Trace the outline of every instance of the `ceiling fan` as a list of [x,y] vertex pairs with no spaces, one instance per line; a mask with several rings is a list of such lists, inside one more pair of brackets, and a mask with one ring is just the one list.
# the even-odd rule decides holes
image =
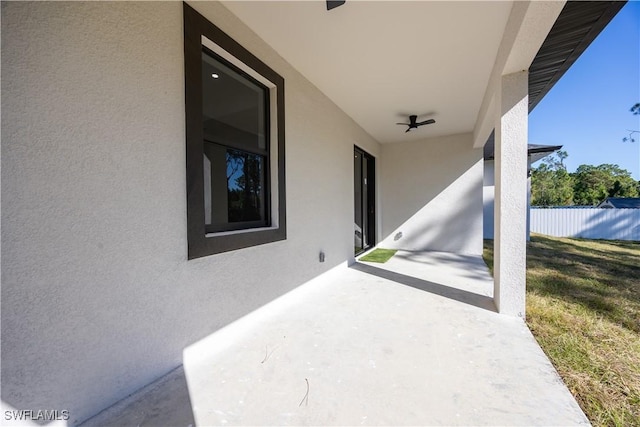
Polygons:
[[421,122],[417,122],[417,115],[409,115],[410,123],[395,123],[398,125],[404,125],[408,126],[407,131],[406,129],[405,133],[410,131],[412,129],[416,129],[421,126],[435,123],[435,119],[429,119]]

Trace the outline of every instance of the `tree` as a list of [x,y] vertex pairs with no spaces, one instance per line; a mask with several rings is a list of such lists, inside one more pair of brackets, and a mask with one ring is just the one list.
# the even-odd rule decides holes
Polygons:
[[535,206],[558,206],[571,205],[573,202],[573,183],[572,178],[565,168],[564,161],[568,156],[567,152],[561,150],[556,153],[544,159],[542,164],[537,168],[532,168],[531,175],[531,203]]
[[574,192],[573,200],[576,205],[597,205],[608,197],[638,197],[638,184],[627,170],[621,169],[618,165],[606,164],[602,164],[598,166],[588,165],[580,165],[575,173],[571,174],[574,182],[573,188]]
[[598,166],[588,165],[580,165],[575,173],[568,173],[564,161],[568,156],[567,151],[560,151],[545,158],[540,166],[531,170],[531,201],[533,206],[563,206],[574,205],[593,206],[598,204],[608,197],[638,197],[640,193],[640,182],[634,180],[628,171],[612,164],[602,164]]
[[[640,131],[631,129],[633,130],[626,129],[629,133],[629,135],[628,136],[623,138],[623,142],[635,142],[634,134],[636,133],[640,133]],[[636,103],[630,108],[630,112],[634,115],[640,115],[640,103]]]
[[227,174],[228,216],[230,222],[247,221],[257,221],[262,219],[262,213],[264,202],[262,195],[263,187],[263,176],[262,157],[251,153],[234,150],[227,150]]

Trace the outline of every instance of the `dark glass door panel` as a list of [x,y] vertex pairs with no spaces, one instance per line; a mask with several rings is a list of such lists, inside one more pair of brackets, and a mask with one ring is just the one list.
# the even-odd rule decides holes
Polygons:
[[356,147],[354,150],[354,253],[358,254],[366,250],[375,244],[375,167],[374,158]]

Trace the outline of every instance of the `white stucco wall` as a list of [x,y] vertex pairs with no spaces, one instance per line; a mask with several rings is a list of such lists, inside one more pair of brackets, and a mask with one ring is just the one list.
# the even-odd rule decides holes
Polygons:
[[[286,130],[287,240],[187,262],[185,171],[185,139],[182,4],[178,2],[146,3],[18,3],[2,3],[2,402],[19,409],[70,409],[71,423],[79,422],[181,364],[182,349],[326,270],[353,257],[353,145],[357,145],[379,157],[379,145],[219,3],[198,3],[193,6],[284,77],[286,92]],[[326,263],[318,263],[319,250],[326,252]]]
[[433,250],[469,254],[482,254],[482,188],[483,182],[482,149],[472,149],[472,134],[462,134],[407,143],[385,144],[382,149],[382,235],[384,239],[378,246],[408,250]]

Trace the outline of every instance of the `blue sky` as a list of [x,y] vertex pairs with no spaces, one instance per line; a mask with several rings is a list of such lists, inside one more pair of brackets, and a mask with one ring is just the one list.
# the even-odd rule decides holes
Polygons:
[[571,173],[581,164],[599,165],[605,163],[616,164],[632,173],[635,180],[640,180],[640,134],[634,133],[635,143],[623,142],[622,138],[629,135],[627,129],[640,130],[640,116],[633,116],[629,110],[631,106],[640,101],[640,1],[629,1],[538,105],[529,116],[529,142],[534,144],[563,145],[569,156],[566,161],[567,168]]

